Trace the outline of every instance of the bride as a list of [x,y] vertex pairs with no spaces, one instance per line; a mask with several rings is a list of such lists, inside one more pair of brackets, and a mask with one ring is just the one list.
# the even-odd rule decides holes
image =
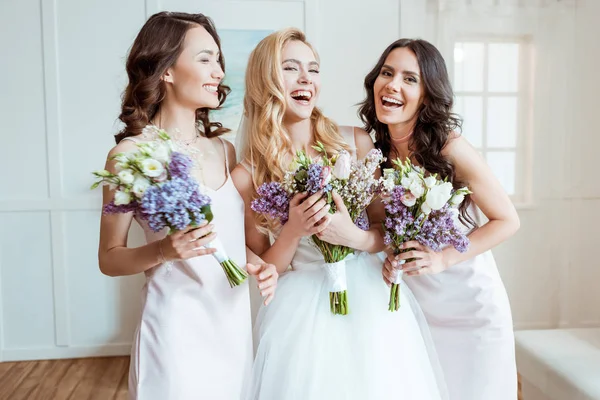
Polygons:
[[[254,213],[249,207],[258,187],[265,182],[280,181],[296,150],[305,150],[309,155],[318,156],[311,146],[320,140],[329,152],[346,149],[355,157],[362,158],[374,147],[367,133],[358,128],[338,127],[315,107],[320,88],[318,56],[301,31],[286,29],[273,33],[262,40],[251,54],[246,74],[246,90],[244,104],[246,119],[239,132],[241,162],[232,173],[232,178],[245,203],[245,226],[247,246],[266,262],[276,265],[280,275],[277,296],[268,307],[261,307],[256,322],[258,346],[251,379],[244,391],[246,399],[256,400],[387,399],[437,400],[446,398],[445,388],[424,319],[407,288],[403,286],[400,311],[392,314],[387,309],[389,290],[381,280],[382,258],[373,253],[383,250],[383,242],[378,228],[364,231],[353,224],[340,199],[336,197],[337,213],[331,214],[319,192],[309,197],[298,193],[291,202],[288,222],[281,226]],[[350,315],[332,315],[329,305],[329,291],[325,284],[324,259],[309,239],[314,233],[329,243],[345,245],[358,250],[346,263]],[[378,226],[383,211],[379,204],[373,204],[368,211],[373,227]]]

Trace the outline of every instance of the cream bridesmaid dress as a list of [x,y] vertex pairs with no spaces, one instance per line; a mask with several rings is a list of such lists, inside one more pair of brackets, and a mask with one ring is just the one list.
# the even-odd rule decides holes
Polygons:
[[[231,289],[219,263],[211,256],[202,256],[183,261],[169,262],[146,270],[146,282],[142,291],[142,312],[133,343],[129,377],[130,400],[186,400],[209,399],[237,400],[241,397],[242,386],[251,371],[252,359],[252,338],[251,313],[248,283]],[[201,185],[202,190],[211,197],[215,228],[230,257],[241,266],[245,266],[246,256],[244,225],[244,204],[227,171],[227,179],[217,191]],[[163,238],[167,232],[153,233],[145,222],[135,217],[143,228],[148,243]],[[227,160],[227,150],[224,142],[223,147]]]

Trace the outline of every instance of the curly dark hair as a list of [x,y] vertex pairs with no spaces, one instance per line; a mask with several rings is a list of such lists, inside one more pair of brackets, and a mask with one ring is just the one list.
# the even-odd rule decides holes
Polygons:
[[[202,14],[193,14],[174,12],[161,12],[151,16],[146,22],[138,34],[129,52],[126,64],[126,69],[129,81],[122,97],[122,106],[119,118],[125,125],[122,131],[115,135],[115,139],[118,144],[124,137],[139,135],[155,116],[166,93],[165,84],[161,78],[176,61],[183,50],[184,39],[188,30],[199,25],[205,28],[215,41],[220,51],[220,40],[214,24],[210,18]],[[196,111],[196,119],[202,126],[204,133],[207,137],[215,137],[230,131],[218,122],[209,122],[209,108],[201,108]],[[220,84],[218,88],[219,107],[223,104],[230,90],[226,85]],[[218,62],[225,72],[225,61],[221,51]]]
[[[391,161],[398,156],[392,144],[387,124],[381,123],[377,118],[375,105],[374,84],[387,58],[392,51],[398,48],[408,48],[414,53],[417,59],[424,88],[424,100],[420,107],[413,133],[409,142],[410,156],[427,171],[451,182],[455,189],[464,186],[464,182],[460,182],[456,177],[454,165],[441,153],[451,134],[456,131],[460,131],[462,123],[460,117],[452,112],[453,100],[454,96],[443,57],[436,47],[423,39],[399,39],[387,47],[374,67],[366,76],[364,82],[366,97],[360,104],[358,112],[367,132],[375,131],[375,147],[379,148],[387,159],[383,166],[387,168],[391,167]],[[476,227],[477,225],[468,212],[468,208],[472,201],[467,195],[460,207],[460,220],[467,226]]]

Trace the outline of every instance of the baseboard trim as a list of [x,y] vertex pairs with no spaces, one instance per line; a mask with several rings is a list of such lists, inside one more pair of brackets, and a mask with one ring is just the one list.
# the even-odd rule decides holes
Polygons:
[[115,344],[92,346],[75,346],[63,347],[41,348],[9,349],[4,349],[1,353],[0,358],[3,362],[12,361],[20,361],[43,360],[56,359],[79,358],[95,357],[120,356],[129,355],[131,350],[131,343],[115,343]]

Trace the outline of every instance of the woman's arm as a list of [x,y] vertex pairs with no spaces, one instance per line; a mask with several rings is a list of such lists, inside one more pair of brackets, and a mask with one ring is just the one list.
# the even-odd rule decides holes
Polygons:
[[471,197],[473,201],[487,217],[489,222],[475,230],[469,235],[470,244],[468,252],[461,253],[452,247],[448,247],[437,253],[415,241],[404,243],[401,248],[414,248],[415,250],[400,254],[395,257],[388,257],[385,268],[389,270],[399,266],[402,261],[411,258],[417,259],[402,265],[402,269],[406,271],[407,275],[415,275],[440,272],[454,265],[474,257],[498,245],[514,234],[520,227],[519,217],[509,197],[503,189],[500,183],[479,153],[462,137],[457,135],[449,141],[443,152],[455,166],[455,171],[459,180],[466,182],[473,193]]
[[[101,215],[99,247],[98,251],[99,265],[101,272],[110,276],[120,276],[131,275],[145,271],[163,262],[176,259],[184,259],[213,253],[215,249],[196,249],[216,237],[211,225],[206,225],[194,230],[179,231],[159,241],[135,248],[127,248],[127,241],[128,234],[133,218],[133,212],[128,213]],[[105,168],[112,173],[117,173],[115,168],[116,162],[110,158],[119,153],[137,150],[135,143],[127,140],[119,144],[109,152]],[[103,189],[103,207],[114,199],[114,192],[107,185]],[[206,238],[195,240],[208,234]]]
[[301,238],[322,231],[327,225],[327,215],[329,208],[321,197],[321,192],[308,197],[304,194],[298,194],[291,200],[289,220],[283,227],[277,239],[271,246],[268,236],[257,228],[254,213],[250,206],[254,192],[253,183],[250,173],[240,163],[232,173],[233,181],[245,204],[245,225],[246,243],[250,250],[267,263],[274,264],[277,268],[278,273],[282,273],[288,268],[296,251]]

